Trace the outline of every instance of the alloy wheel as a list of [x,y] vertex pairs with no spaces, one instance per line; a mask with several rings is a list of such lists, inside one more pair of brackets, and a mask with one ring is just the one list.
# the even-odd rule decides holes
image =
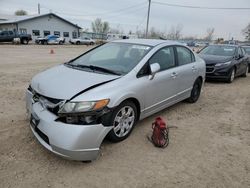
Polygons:
[[116,115],[114,121],[114,132],[117,137],[123,137],[127,135],[129,133],[133,126],[135,119],[135,113],[133,108],[129,106],[124,106],[124,107],[120,109],[120,110]]

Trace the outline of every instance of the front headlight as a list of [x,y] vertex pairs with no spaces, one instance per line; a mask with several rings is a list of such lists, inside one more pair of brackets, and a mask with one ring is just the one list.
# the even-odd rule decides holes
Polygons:
[[78,113],[90,111],[97,110],[104,108],[109,103],[109,99],[104,99],[102,100],[96,101],[92,101],[74,102],[68,102],[63,105],[58,112],[59,114],[72,113]]
[[215,67],[226,66],[231,64],[231,61],[228,62],[222,63],[220,63],[216,64]]

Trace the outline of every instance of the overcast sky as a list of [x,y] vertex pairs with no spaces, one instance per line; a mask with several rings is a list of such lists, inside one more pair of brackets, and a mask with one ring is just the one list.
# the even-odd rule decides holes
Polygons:
[[[136,31],[135,29],[144,30],[146,25],[147,5],[148,0],[69,0],[40,0],[41,8],[41,13],[47,13],[51,11],[75,23],[84,28],[91,28],[91,21],[98,17],[109,22],[112,28],[117,28],[121,29],[125,32],[128,32],[129,30]],[[168,32],[172,26],[179,24],[183,25],[182,35],[187,36],[194,36],[201,37],[205,35],[207,27],[215,27],[215,37],[222,37],[226,39],[233,37],[236,39],[243,39],[242,30],[250,21],[250,10],[215,10],[193,9],[173,7],[152,3],[150,19],[150,27],[153,27],[164,32]],[[250,0],[152,0],[152,2],[164,2],[183,5],[203,6],[212,7],[250,7]],[[14,14],[15,10],[20,9],[24,9],[30,14],[37,14],[37,5],[39,1],[35,0],[0,0],[0,14]]]

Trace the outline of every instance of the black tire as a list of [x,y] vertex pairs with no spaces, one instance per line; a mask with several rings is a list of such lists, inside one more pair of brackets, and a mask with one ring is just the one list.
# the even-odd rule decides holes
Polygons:
[[[112,142],[119,142],[127,138],[131,133],[134,127],[137,122],[137,118],[138,116],[137,112],[137,108],[135,104],[133,102],[129,101],[124,101],[117,107],[115,109],[112,113],[111,117],[105,121],[109,121],[109,125],[113,125],[113,129],[108,133],[107,138],[109,140]],[[128,131],[126,135],[122,136],[117,136],[117,133],[115,133],[115,127],[119,125],[120,123],[117,125],[116,126],[115,118],[120,114],[122,114],[121,110],[127,107],[130,107],[130,109],[133,109],[134,116],[134,120],[132,124],[131,122],[131,128],[128,128],[130,129],[125,131]]]
[[80,45],[80,41],[78,41],[77,40],[76,45]]
[[227,83],[232,83],[234,81],[235,77],[236,71],[235,67],[233,67],[230,72],[228,78],[226,80]]
[[94,43],[92,42],[90,42],[90,45],[94,45]]
[[62,45],[64,43],[61,41],[59,41],[59,45]]
[[247,77],[249,70],[249,66],[247,64],[245,72],[242,76],[245,77]]
[[191,93],[190,97],[186,100],[190,103],[193,103],[197,102],[200,96],[201,91],[202,83],[201,79],[197,79],[194,83]]
[[22,44],[26,44],[26,46],[29,42],[29,40],[25,38],[24,37],[21,41]]

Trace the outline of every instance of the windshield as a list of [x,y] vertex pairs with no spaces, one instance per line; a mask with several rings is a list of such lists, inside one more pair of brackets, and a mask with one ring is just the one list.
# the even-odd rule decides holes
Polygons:
[[69,65],[74,66],[85,68],[89,68],[93,69],[93,67],[97,67],[99,71],[106,69],[106,73],[108,73],[107,70],[111,73],[112,72],[121,75],[123,75],[131,71],[148,52],[151,48],[150,46],[140,45],[136,44],[122,43],[107,43],[91,51],[90,51],[71,62],[70,61]]
[[200,54],[211,55],[226,56],[234,56],[236,48],[233,46],[221,46],[217,45],[219,46],[209,46],[203,49],[200,53]]
[[248,47],[243,47],[245,51],[249,56],[250,54],[250,46]]

